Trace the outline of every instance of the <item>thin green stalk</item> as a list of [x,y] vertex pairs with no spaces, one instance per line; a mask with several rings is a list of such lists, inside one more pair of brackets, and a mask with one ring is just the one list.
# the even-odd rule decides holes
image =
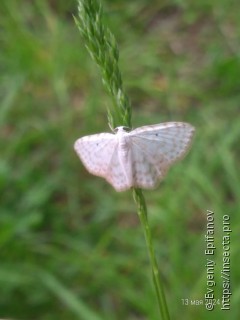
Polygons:
[[[114,128],[118,125],[132,127],[131,122],[131,108],[129,100],[124,90],[122,80],[121,73],[118,64],[119,52],[115,38],[108,28],[104,26],[102,19],[102,7],[99,1],[95,0],[78,0],[78,9],[79,19],[75,18],[75,21],[85,41],[86,47],[94,61],[96,62],[100,69],[102,76],[103,83],[113,100],[114,110],[108,110],[108,119],[110,127]],[[147,210],[143,194],[140,189],[133,189],[133,195],[138,208],[138,214],[142,225],[149,254],[152,271],[153,279],[160,311],[163,320],[170,320],[163,288],[163,285],[159,274],[158,267],[154,251],[151,233],[147,218]]]
[[159,309],[163,320],[169,320],[170,318],[164,291],[163,283],[160,275],[156,258],[152,239],[151,230],[148,223],[147,213],[147,209],[144,197],[141,189],[133,189],[133,195],[134,199],[138,207],[138,213],[144,233],[151,265],[152,273],[153,280],[157,296]]

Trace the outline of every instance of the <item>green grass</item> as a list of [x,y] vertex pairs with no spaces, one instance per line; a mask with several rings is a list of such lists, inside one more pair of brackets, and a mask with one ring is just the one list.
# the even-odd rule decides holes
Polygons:
[[[79,137],[87,134],[108,131],[106,108],[112,104],[102,85],[99,72],[89,56],[72,17],[78,9],[75,1],[32,1],[3,0],[0,14],[1,38],[0,64],[1,70],[0,145],[1,149],[0,168],[0,317],[16,319],[59,319],[107,319],[112,320],[159,319],[155,295],[150,276],[150,269],[144,239],[130,192],[117,193],[103,180],[88,174],[73,151],[73,142]],[[156,251],[163,273],[168,303],[172,318],[193,319],[220,319],[226,317],[231,320],[239,317],[240,276],[239,267],[239,198],[240,190],[238,165],[240,125],[239,111],[240,95],[240,66],[239,49],[240,23],[238,18],[240,6],[236,1],[193,2],[184,0],[164,2],[140,0],[128,2],[118,1],[104,1],[105,21],[118,40],[120,51],[120,63],[124,84],[133,105],[133,127],[166,121],[188,121],[196,127],[196,135],[193,146],[187,157],[173,168],[158,189],[144,192],[148,206],[150,224],[153,230]],[[232,286],[231,311],[214,310],[208,313],[203,306],[182,306],[181,298],[202,299],[206,291],[205,218],[207,209],[215,210],[215,239],[219,249],[214,257],[217,261],[216,274],[221,269],[222,215],[229,214],[231,218],[231,274]],[[221,279],[217,275],[216,297],[220,297]]]

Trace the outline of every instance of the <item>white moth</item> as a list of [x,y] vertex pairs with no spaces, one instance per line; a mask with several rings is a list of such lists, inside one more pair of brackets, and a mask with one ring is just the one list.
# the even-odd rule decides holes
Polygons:
[[158,183],[166,174],[170,166],[184,156],[187,152],[190,146],[194,131],[194,127],[187,123],[177,122],[168,122],[165,123],[141,127],[128,132],[126,127],[118,127],[114,130],[115,134],[109,133],[103,133],[82,137],[75,142],[74,147],[78,155],[89,172],[93,174],[104,178],[114,187],[116,191],[123,191],[133,187],[137,188],[152,189],[156,187]]

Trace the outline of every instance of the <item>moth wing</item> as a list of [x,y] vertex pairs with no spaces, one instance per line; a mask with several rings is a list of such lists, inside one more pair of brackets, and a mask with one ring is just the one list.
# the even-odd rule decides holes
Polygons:
[[187,152],[190,146],[194,131],[194,128],[190,125],[186,123],[176,122],[170,122],[157,125],[146,126],[138,128],[130,132],[133,163],[133,174],[134,186],[149,189],[156,187],[157,183],[165,176],[170,166],[174,163],[182,158]]
[[118,191],[123,191],[128,189],[131,187],[127,181],[123,167],[119,160],[119,156],[118,147],[119,147],[118,140],[115,134],[105,133],[87,136],[86,136],[77,140],[74,145],[74,148],[87,170],[94,175],[99,176],[104,178]]

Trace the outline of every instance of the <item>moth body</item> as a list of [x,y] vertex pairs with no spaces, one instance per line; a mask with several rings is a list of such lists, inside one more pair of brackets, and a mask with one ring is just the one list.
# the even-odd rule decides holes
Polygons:
[[122,171],[126,180],[126,183],[130,186],[134,185],[133,184],[132,166],[131,151],[131,141],[128,132],[124,130],[124,127],[118,127],[117,130],[118,130],[116,134],[118,139],[118,156]]
[[132,188],[138,188],[151,189],[156,188],[158,184],[165,176],[170,166],[184,157],[190,147],[195,129],[190,124],[181,122],[168,122],[154,125],[145,126],[129,131],[124,127],[117,127],[113,133],[103,133],[82,137],[75,142],[74,147],[78,155],[89,172],[95,175],[102,177],[112,185],[116,191],[124,191]]

